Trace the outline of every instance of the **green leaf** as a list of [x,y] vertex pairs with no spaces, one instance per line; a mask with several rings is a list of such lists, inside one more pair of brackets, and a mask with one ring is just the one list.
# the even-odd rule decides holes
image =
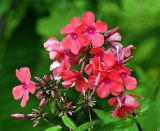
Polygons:
[[49,104],[50,108],[52,114],[54,114],[55,110],[55,100],[50,100]]
[[93,110],[100,120],[102,120],[104,124],[107,124],[113,121],[114,118],[111,116],[111,114],[102,110],[97,109],[93,109]]
[[85,130],[90,128],[90,127],[94,125],[99,121],[90,121],[92,122],[88,122],[84,123],[78,127],[78,131],[85,131]]
[[103,122],[106,126],[105,130],[106,128],[106,130],[108,129],[115,128],[122,129],[120,128],[125,128],[131,126],[134,122],[135,121],[129,118],[126,118],[124,119],[116,117],[112,117],[111,114],[102,110],[97,109],[93,109],[93,110],[95,113],[99,118],[99,119],[103,121]]
[[76,125],[73,121],[72,119],[65,115],[63,117],[62,115],[62,120],[65,125],[69,128],[73,130],[77,130],[77,126]]
[[59,124],[58,126],[50,127],[44,130],[47,131],[61,131],[62,128]]

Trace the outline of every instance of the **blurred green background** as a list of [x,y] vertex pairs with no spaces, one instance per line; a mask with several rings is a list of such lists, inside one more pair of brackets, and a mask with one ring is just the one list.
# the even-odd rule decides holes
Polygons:
[[[160,64],[160,0],[87,0],[0,0],[0,131],[19,131],[23,130],[38,131],[42,131],[50,125],[43,122],[38,126],[34,128],[32,126],[32,122],[28,120],[14,119],[9,117],[11,113],[29,113],[33,107],[36,108],[39,102],[32,95],[31,98],[35,100],[30,100],[26,108],[22,109],[19,101],[14,101],[11,93],[14,86],[19,84],[19,83],[15,76],[15,69],[24,66],[30,67],[33,76],[40,76],[43,74],[49,73],[49,66],[51,63],[48,54],[43,48],[43,44],[50,36],[54,36],[61,40],[62,36],[59,31],[64,25],[69,23],[70,19],[74,16],[82,16],[82,13],[89,10],[94,12],[96,16],[96,19],[101,19],[107,23],[110,29],[117,26],[120,26],[120,32],[122,36],[124,45],[133,44],[137,47],[133,54],[135,57],[128,65],[133,69],[133,73],[137,78],[139,82],[137,90],[133,92],[146,98],[141,102],[141,104],[150,99],[151,101],[147,103],[149,107],[149,109],[139,117],[139,119],[144,131],[154,131],[160,127],[160,103],[159,105],[160,98],[159,96]],[[130,130],[136,131],[137,130],[135,125],[133,125]]]

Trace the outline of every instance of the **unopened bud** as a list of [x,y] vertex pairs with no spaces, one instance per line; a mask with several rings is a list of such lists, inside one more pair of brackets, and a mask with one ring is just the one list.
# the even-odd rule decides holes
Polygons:
[[27,116],[24,114],[12,114],[11,117],[18,118],[25,118]]
[[46,99],[44,97],[40,102],[39,106],[41,107],[42,106],[46,104]]
[[50,80],[50,76],[48,75],[44,75],[43,79],[46,81],[49,81]]
[[67,109],[71,108],[72,104],[72,102],[68,102],[66,106],[66,108],[69,108]]
[[37,94],[37,98],[41,98],[42,94],[43,96],[43,91],[39,91]]
[[54,98],[55,94],[53,90],[51,90],[51,97]]
[[54,88],[57,89],[58,89],[58,85],[55,85]]

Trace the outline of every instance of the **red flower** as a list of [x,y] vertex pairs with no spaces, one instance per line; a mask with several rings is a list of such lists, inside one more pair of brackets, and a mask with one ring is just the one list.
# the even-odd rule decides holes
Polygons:
[[82,73],[74,70],[70,70],[68,71],[64,71],[62,74],[62,78],[64,81],[62,84],[64,87],[69,88],[73,86],[74,86],[75,83],[75,87],[78,92],[82,92],[83,93],[88,89],[88,85],[86,80],[85,77],[82,76]]
[[88,43],[89,43],[88,38],[81,34],[81,22],[79,18],[77,17],[75,17],[71,19],[71,23],[66,26],[63,29],[62,27],[61,33],[63,34],[67,34],[67,37],[63,38],[62,43],[65,49],[70,49],[73,54],[78,55],[79,51],[80,51],[81,47]]
[[122,92],[124,91],[124,87],[123,86],[121,77],[115,72],[104,72],[102,73],[101,73],[100,77],[102,80],[98,83],[100,83],[98,87],[97,88],[97,93],[100,98],[104,98],[108,96],[110,93],[115,96],[117,96]]
[[[138,97],[135,95],[127,95],[125,94],[120,97],[115,97],[111,98],[108,100],[108,104],[111,106],[116,106],[116,108],[112,113],[113,116],[118,116],[124,118],[126,117],[126,113],[132,114],[134,110],[135,109],[139,108],[140,105],[139,104],[135,99],[134,97]],[[139,95],[138,98],[140,98]]]
[[117,66],[119,74],[122,78],[123,80],[123,82],[125,86],[128,90],[134,90],[135,89],[137,85],[137,80],[133,77],[129,75],[131,75],[131,71],[127,68],[125,66],[121,65],[122,66]]
[[100,20],[98,20],[95,24],[94,19],[95,21],[95,15],[91,12],[85,12],[82,17],[82,22],[85,27],[85,36],[87,36],[91,42],[94,47],[99,47],[103,45],[104,41],[104,36],[100,33],[102,33],[106,32],[107,28],[107,27],[106,23],[105,23]]
[[27,102],[29,98],[28,94],[29,92],[33,94],[34,93],[36,88],[35,83],[30,80],[31,79],[31,75],[28,67],[23,67],[19,69],[19,70],[20,71],[16,70],[16,75],[19,80],[21,83],[21,85],[19,85],[13,88],[12,93],[14,97],[15,100],[21,99],[22,97],[21,106],[21,107],[25,107]]

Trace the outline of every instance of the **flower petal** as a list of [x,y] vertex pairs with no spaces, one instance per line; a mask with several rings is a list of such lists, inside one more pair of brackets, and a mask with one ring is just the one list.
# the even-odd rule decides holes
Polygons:
[[110,106],[114,106],[117,105],[118,102],[117,97],[112,97],[114,98],[110,98],[108,101],[108,103]]
[[35,83],[31,81],[27,84],[29,92],[33,94],[35,93],[36,87]]
[[115,57],[114,57],[113,53],[110,52],[106,52],[106,54],[105,52],[102,58],[102,59],[105,64],[105,65],[110,67],[115,65],[116,63]]
[[21,107],[25,107],[27,102],[29,98],[28,93],[28,91],[27,91],[25,92],[24,92],[21,103]]
[[31,77],[30,71],[28,67],[23,67],[19,69],[19,70],[20,71],[16,70],[16,75],[19,80],[23,83],[24,83],[32,78]]
[[101,21],[102,20],[98,20],[96,23],[96,31],[99,32],[106,32],[107,28],[107,24],[106,23]]
[[74,42],[72,42],[71,52],[76,55],[78,55],[79,51],[81,48],[81,44],[78,40]]
[[12,93],[14,97],[15,100],[17,100],[21,98],[22,96],[23,90],[22,89],[22,85],[21,85],[14,87],[12,91]]
[[67,25],[61,29],[61,33],[64,34],[70,34],[74,29],[74,27],[70,24]]
[[82,92],[82,93],[86,91],[88,89],[88,85],[85,79],[83,78],[81,78],[77,80],[75,86],[75,87],[78,92]]
[[99,47],[103,45],[104,41],[104,36],[102,34],[96,33],[95,33],[92,38],[92,45],[95,47]]
[[127,75],[124,79],[124,81],[125,85],[128,90],[134,90],[135,89],[137,85],[137,81],[134,77],[128,76]]
[[100,98],[104,98],[108,96],[110,93],[109,87],[108,84],[107,85],[104,81],[103,83],[101,83],[99,87],[97,89],[97,93]]
[[63,38],[62,43],[63,47],[66,49],[70,49],[71,48],[72,40],[70,37],[65,37],[67,38]]
[[71,25],[75,28],[81,25],[81,21],[79,17],[73,17],[71,20]]
[[88,11],[88,12],[83,13],[82,18],[82,23],[88,25],[89,26],[94,24],[95,15],[91,12]]

